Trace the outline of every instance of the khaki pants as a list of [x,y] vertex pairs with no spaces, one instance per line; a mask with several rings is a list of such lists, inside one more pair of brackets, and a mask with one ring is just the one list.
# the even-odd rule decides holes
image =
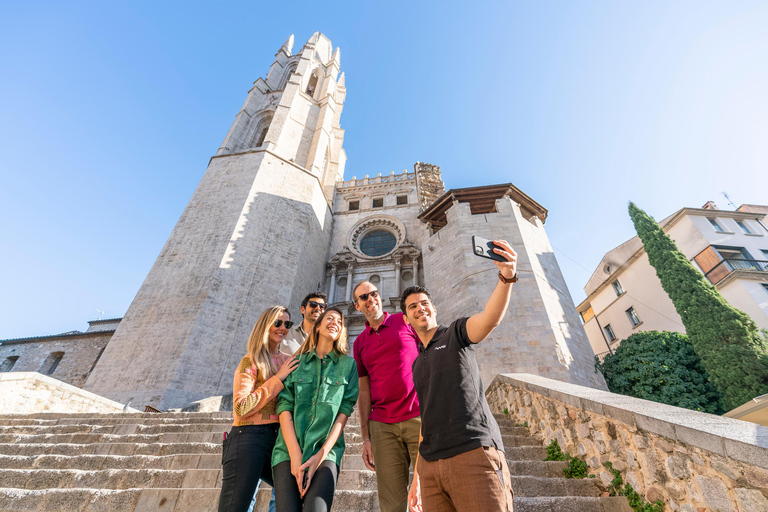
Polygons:
[[420,416],[402,422],[390,424],[373,421],[369,421],[369,428],[371,436],[371,447],[375,465],[379,500],[381,512],[406,512],[409,477],[409,467],[415,463],[418,452],[419,437],[421,425]]
[[423,511],[430,512],[513,512],[513,495],[509,470],[503,453],[495,448],[481,447],[452,457],[431,462],[419,458],[418,465]]

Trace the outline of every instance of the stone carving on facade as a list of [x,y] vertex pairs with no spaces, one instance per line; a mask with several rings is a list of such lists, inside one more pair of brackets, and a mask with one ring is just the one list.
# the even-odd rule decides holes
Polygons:
[[414,167],[416,178],[418,195],[421,205],[422,210],[426,209],[437,199],[445,193],[445,187],[441,175],[440,167],[432,164],[417,162]]

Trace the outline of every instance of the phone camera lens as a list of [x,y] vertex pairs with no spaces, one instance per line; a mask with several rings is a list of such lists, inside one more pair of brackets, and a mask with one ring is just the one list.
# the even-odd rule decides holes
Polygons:
[[479,255],[483,254],[483,248],[480,246],[476,246],[475,249],[475,253]]

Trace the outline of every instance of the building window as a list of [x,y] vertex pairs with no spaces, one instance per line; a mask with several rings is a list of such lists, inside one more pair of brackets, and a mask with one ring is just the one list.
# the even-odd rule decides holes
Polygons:
[[359,200],[354,200],[356,201],[350,201],[349,204],[349,211],[353,211],[361,209],[360,208],[360,204]]
[[763,256],[767,261],[768,259],[768,250],[762,249],[761,250]]
[[624,292],[623,288],[618,280],[616,280],[612,282],[612,284],[613,288],[617,296],[621,296]]
[[400,195],[402,196],[397,196],[397,205],[404,205],[408,204],[408,196],[406,195]]
[[613,342],[617,339],[612,328],[609,323],[603,328],[606,335],[609,341],[609,342]]
[[365,255],[373,257],[381,256],[390,252],[395,248],[397,240],[395,236],[388,231],[381,230],[377,230],[366,235],[360,242],[360,249]]
[[720,232],[724,232],[723,230],[716,220],[711,218],[708,218],[709,221],[715,230],[715,231]]
[[319,78],[315,70],[310,77],[306,90],[306,94],[310,96],[310,97],[314,97],[315,90],[316,90]]
[[636,312],[633,307],[630,307],[630,308],[626,310],[626,313],[633,327],[634,327],[638,326],[641,322]]
[[713,246],[723,260],[750,260],[752,259],[751,255],[745,248],[741,247],[717,246]]
[[383,207],[383,203],[384,199],[382,198],[374,198],[372,201],[372,207],[375,208],[379,208]]
[[740,221],[736,221],[737,224],[742,230],[745,234],[753,234],[753,232],[749,230],[749,229],[745,224],[744,222]]
[[761,283],[762,286],[766,292],[767,294],[768,292],[768,284],[764,283]]
[[5,359],[0,367],[0,372],[9,372],[14,366],[19,357],[20,356],[10,356]]
[[46,375],[52,375],[63,358],[64,352],[52,352],[45,360],[40,368],[39,372]]

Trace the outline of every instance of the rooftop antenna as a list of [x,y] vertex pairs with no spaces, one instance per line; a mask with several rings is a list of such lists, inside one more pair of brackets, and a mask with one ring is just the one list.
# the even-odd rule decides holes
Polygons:
[[96,320],[101,320],[104,314],[104,311],[97,309],[96,310],[99,314]]
[[726,192],[722,192],[722,194],[727,200],[729,205],[730,204],[732,206],[735,211],[737,208],[730,198]]

